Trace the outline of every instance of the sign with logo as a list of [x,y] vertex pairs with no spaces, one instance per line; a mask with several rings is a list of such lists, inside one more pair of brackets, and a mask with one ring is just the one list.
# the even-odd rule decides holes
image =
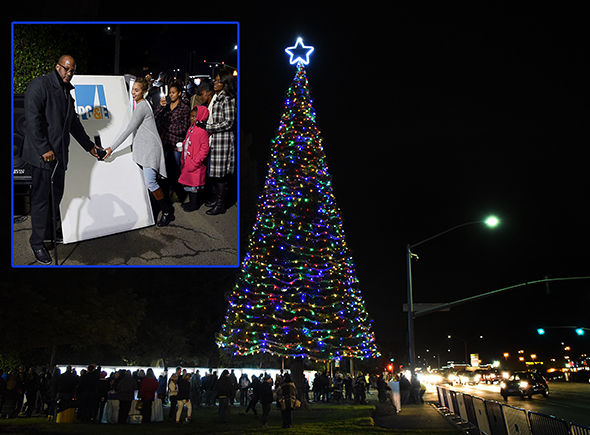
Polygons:
[[79,85],[75,87],[74,91],[76,103],[76,111],[81,121],[98,121],[110,118],[106,99],[104,86],[101,84],[89,84],[85,85]]
[[[71,243],[114,234],[153,225],[154,221],[147,189],[145,187],[141,170],[133,160],[130,147],[132,136],[117,149],[117,153],[106,161],[99,161],[86,151],[72,138],[70,148],[70,156],[66,179],[64,197],[60,205],[64,243]],[[123,76],[93,76],[75,75],[71,82],[75,88],[72,92],[77,114],[88,136],[94,141],[95,136],[100,136],[101,145],[106,148],[113,142],[129,123],[132,114],[129,102],[129,96]]]

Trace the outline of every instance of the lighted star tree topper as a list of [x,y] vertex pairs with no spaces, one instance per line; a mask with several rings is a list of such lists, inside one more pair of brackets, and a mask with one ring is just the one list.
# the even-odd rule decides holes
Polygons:
[[[218,337],[218,345],[235,355],[266,353],[283,357],[305,357],[315,360],[325,361],[345,357],[368,358],[378,356],[370,320],[364,306],[351,253],[345,239],[341,218],[335,200],[311,97],[303,64],[307,62],[313,47],[305,47],[299,38],[296,46],[286,49],[297,66],[296,75],[287,93],[277,135],[271,142],[272,148],[264,189],[258,203],[256,220],[239,274],[232,292],[228,296],[228,308],[224,325]],[[307,51],[306,59],[294,54],[293,50],[300,45]]]

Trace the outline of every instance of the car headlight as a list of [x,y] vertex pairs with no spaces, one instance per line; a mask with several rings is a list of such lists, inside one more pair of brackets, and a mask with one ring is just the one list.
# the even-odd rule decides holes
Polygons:
[[500,386],[501,386],[501,389],[505,389],[506,387],[506,383],[502,382]]
[[528,382],[524,381],[521,381],[519,385],[521,386],[519,387],[524,389],[528,387]]

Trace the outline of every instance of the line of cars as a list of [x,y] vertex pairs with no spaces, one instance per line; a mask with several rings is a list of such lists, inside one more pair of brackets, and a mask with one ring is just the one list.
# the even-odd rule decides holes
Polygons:
[[448,368],[436,371],[423,377],[424,381],[436,384],[461,385],[476,385],[481,383],[490,384],[499,384],[500,388],[500,394],[506,401],[510,396],[531,397],[538,394],[549,397],[549,387],[545,378],[538,371],[517,371],[504,375],[496,370],[490,369],[461,370],[456,371]]

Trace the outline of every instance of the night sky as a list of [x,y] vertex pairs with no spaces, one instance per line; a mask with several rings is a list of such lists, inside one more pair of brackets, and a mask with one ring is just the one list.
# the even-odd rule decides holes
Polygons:
[[[182,19],[240,21],[240,102],[242,145],[242,159],[258,177],[258,189],[262,189],[271,142],[278,123],[285,93],[296,73],[283,49],[294,44],[297,37],[316,48],[306,69],[337,201],[369,314],[373,319],[378,342],[393,350],[396,361],[405,359],[407,318],[401,307],[406,300],[405,244],[418,242],[454,226],[496,215],[502,223],[493,230],[482,225],[465,226],[414,249],[420,260],[413,263],[414,302],[447,302],[548,276],[557,277],[589,276],[588,177],[587,134],[582,134],[582,122],[586,120],[586,99],[584,33],[579,14],[572,10],[498,8],[443,6],[390,11],[298,6],[295,2],[289,9],[261,8],[255,18],[236,9],[219,15],[208,12]],[[571,282],[540,285],[512,291],[416,320],[417,354],[424,356],[426,347],[444,359],[463,360],[464,342],[446,339],[449,334],[468,340],[470,353],[479,351],[486,363],[518,348],[539,354],[565,340],[581,352],[590,352],[590,337],[579,338],[564,330],[557,330],[548,338],[539,338],[535,331],[538,326],[589,326],[590,279]],[[250,233],[257,190],[242,191],[242,240]],[[54,19],[117,20],[134,18],[109,15],[105,5],[76,14],[72,11]],[[177,39],[168,45],[181,53],[187,41]],[[196,39],[184,51],[202,49]],[[140,19],[173,19],[156,15]],[[132,271],[119,271],[121,277],[131,276]],[[169,52],[157,47],[164,58]]]

